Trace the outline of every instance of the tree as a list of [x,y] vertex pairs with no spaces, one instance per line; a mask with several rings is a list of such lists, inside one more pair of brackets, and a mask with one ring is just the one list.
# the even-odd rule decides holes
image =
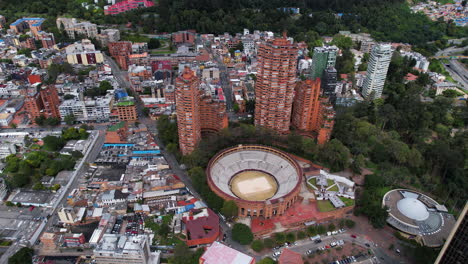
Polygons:
[[267,239],[264,239],[263,243],[265,248],[266,248],[270,249],[274,247],[274,240],[270,238],[265,238]]
[[155,38],[151,38],[149,42],[148,43],[148,49],[156,49],[160,47],[161,45],[160,41],[159,40]]
[[37,182],[32,188],[34,190],[45,190],[46,188],[41,182]]
[[450,89],[443,91],[442,94],[444,97],[453,98],[454,98],[461,95],[460,93],[455,90],[451,89]]
[[27,57],[31,58],[31,52],[32,50],[28,48],[26,48],[18,50],[17,54],[20,55],[25,55]]
[[104,95],[106,94],[108,90],[112,90],[113,88],[111,84],[109,83],[111,82],[106,81],[102,81],[99,85],[99,87],[100,95]]
[[150,109],[146,107],[145,106],[142,110],[144,116],[148,117],[150,113]]
[[6,206],[10,207],[14,206],[14,203],[10,201],[6,201],[5,204]]
[[26,247],[22,247],[18,252],[11,256],[8,260],[8,264],[23,264],[32,263],[32,257],[34,253],[34,250],[30,248]]
[[347,228],[353,228],[355,226],[355,222],[354,221],[350,219],[346,219],[345,223]]
[[335,35],[333,38],[332,44],[343,50],[348,50],[353,46],[353,42],[351,38],[343,35],[337,34],[339,35]]
[[332,223],[331,222],[328,226],[328,231],[334,231],[336,228],[334,224]]
[[317,232],[318,234],[322,234],[326,233],[326,228],[322,225],[318,225],[317,228]]
[[160,235],[162,237],[166,238],[168,234],[169,234],[171,230],[169,226],[167,224],[163,223],[160,227],[158,231],[158,235]]
[[75,96],[71,94],[65,94],[63,98],[64,100],[68,100],[76,98],[75,97]]
[[284,234],[284,233],[279,232],[274,234],[274,238],[277,244],[283,244],[285,242],[286,238]]
[[322,160],[330,166],[330,171],[339,171],[343,170],[349,166],[350,152],[348,148],[344,146],[342,142],[337,139],[333,139],[326,143],[322,148],[321,156]]
[[44,149],[51,151],[57,151],[61,149],[62,149],[65,144],[65,140],[61,137],[57,137],[48,135],[49,136],[47,136],[43,138],[44,145]]
[[233,109],[235,113],[238,113],[240,110],[240,108],[238,104],[236,103],[233,104]]
[[267,257],[265,258],[264,258],[258,262],[256,263],[259,264],[273,264],[277,263],[272,259],[273,258]]
[[292,232],[290,232],[286,234],[286,241],[291,243],[295,241],[296,239],[296,234]]
[[301,240],[305,238],[306,237],[306,233],[303,231],[298,231],[297,234],[297,239]]
[[264,248],[264,244],[262,240],[254,240],[251,245],[251,247],[254,251],[259,252],[263,250]]
[[17,128],[17,124],[15,123],[11,123],[10,126],[12,129],[16,129]]
[[237,216],[238,214],[238,208],[235,202],[231,200],[229,201],[224,201],[223,206],[221,209],[221,213],[227,218],[231,218]]
[[76,117],[72,114],[70,114],[64,117],[65,124],[66,123],[68,125],[73,125],[76,121]]
[[253,235],[250,228],[246,225],[241,223],[235,223],[233,227],[232,232],[232,236],[233,240],[238,242],[242,245],[247,245],[251,243],[253,239]]

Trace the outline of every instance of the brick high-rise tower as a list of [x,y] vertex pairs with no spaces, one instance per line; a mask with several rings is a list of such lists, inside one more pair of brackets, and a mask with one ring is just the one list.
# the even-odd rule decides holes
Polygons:
[[308,135],[313,134],[309,132],[314,132],[317,139],[318,144],[324,144],[329,140],[333,129],[335,113],[331,105],[326,97],[321,97],[321,82],[319,77],[314,80],[307,80],[299,82],[296,87],[293,107],[292,120],[292,125],[302,133]]
[[183,155],[190,154],[195,148],[201,138],[200,104],[200,90],[199,92],[200,81],[192,70],[187,67],[183,72],[176,80],[176,107],[179,141],[180,149]]
[[321,91],[321,81],[319,77],[314,80],[308,79],[304,81],[297,83],[295,91],[295,97],[293,106],[292,121],[292,125],[297,129],[303,131],[315,131],[319,126],[320,102],[319,98]]
[[298,52],[298,47],[285,37],[269,41],[260,45],[258,51],[258,61],[259,65],[258,69],[257,80],[255,86],[256,101],[255,114],[255,126],[263,126],[272,129],[281,134],[286,134],[289,132],[290,118],[296,80],[296,68]]

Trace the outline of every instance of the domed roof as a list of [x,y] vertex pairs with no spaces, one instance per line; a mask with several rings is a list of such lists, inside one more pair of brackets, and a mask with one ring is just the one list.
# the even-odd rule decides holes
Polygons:
[[421,221],[425,220],[429,217],[429,213],[425,205],[420,201],[414,198],[407,197],[402,199],[397,202],[397,207],[400,212],[405,216],[409,218],[414,220]]

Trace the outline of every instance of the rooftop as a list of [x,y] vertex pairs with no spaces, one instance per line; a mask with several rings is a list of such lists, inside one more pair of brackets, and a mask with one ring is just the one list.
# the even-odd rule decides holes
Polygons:
[[247,255],[227,246],[219,242],[215,242],[210,246],[208,247],[200,259],[203,260],[203,264],[246,264],[253,263],[254,260],[253,257]]

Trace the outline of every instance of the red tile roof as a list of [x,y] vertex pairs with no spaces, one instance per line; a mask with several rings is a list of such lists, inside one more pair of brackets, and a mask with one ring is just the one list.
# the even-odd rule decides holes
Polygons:
[[287,248],[285,248],[280,256],[278,260],[279,264],[302,264],[305,262],[303,262],[301,254],[293,251]]

